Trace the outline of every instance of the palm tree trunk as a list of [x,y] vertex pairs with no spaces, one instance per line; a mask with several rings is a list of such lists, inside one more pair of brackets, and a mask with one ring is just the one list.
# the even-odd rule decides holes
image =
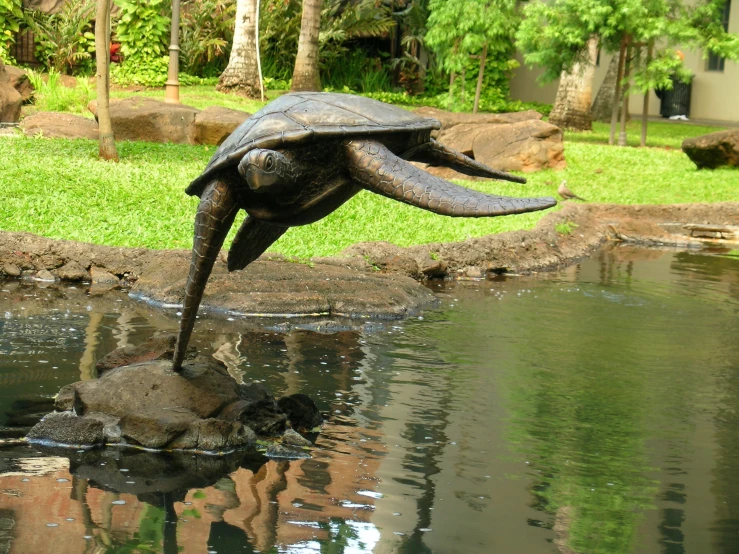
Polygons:
[[614,55],[609,64],[606,74],[593,103],[591,110],[592,120],[606,123],[610,122],[612,113],[616,87],[619,62],[619,55]]
[[95,33],[97,106],[99,131],[99,155],[100,159],[117,161],[119,159],[115,143],[109,109],[109,67],[110,45],[110,0],[97,0],[96,29]]
[[216,89],[225,92],[235,92],[250,98],[260,98],[260,90],[258,66],[256,54],[257,49],[256,40],[256,26],[257,0],[237,0],[236,19],[233,43],[228,65],[221,75]]
[[322,0],[303,0],[303,7],[301,23],[301,30],[299,38],[298,49],[291,86],[292,91],[321,91],[319,71],[319,36]]
[[583,63],[576,63],[569,72],[562,72],[555,102],[548,121],[564,129],[581,130],[592,130],[591,106],[593,91],[593,80],[595,72],[595,63],[597,51],[597,38],[591,38],[587,45],[587,61]]

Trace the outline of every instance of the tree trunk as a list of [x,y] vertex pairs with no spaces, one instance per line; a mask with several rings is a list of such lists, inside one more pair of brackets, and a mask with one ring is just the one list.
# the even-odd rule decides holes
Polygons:
[[[645,148],[646,144],[647,134],[648,118],[650,94],[649,88],[644,94],[642,116],[641,135],[640,146]],[[652,60],[653,52],[653,41],[650,41],[648,46],[646,62],[644,68],[648,68]]]
[[297,55],[293,74],[291,91],[321,91],[319,71],[319,37],[322,0],[303,0],[303,7]]
[[599,89],[592,106],[591,113],[593,121],[598,121],[606,123],[610,122],[613,109],[617,79],[619,61],[619,57],[616,53],[612,58],[609,64],[604,80]]
[[549,122],[562,128],[583,131],[592,129],[591,107],[593,88],[593,80],[595,72],[595,63],[597,51],[597,38],[591,38],[587,45],[587,63],[576,63],[569,72],[562,72],[555,102],[549,117]]
[[480,65],[473,108],[473,113],[478,113],[479,103],[483,81],[488,46],[486,41],[483,47],[481,55]]
[[96,27],[95,33],[97,105],[99,132],[99,157],[105,160],[119,161],[118,155],[113,134],[109,108],[109,67],[110,45],[110,0],[97,0]]
[[465,102],[466,82],[466,68],[463,68],[461,74],[461,82],[462,86],[460,98],[461,103],[463,106]]
[[624,36],[621,41],[620,50],[618,57],[618,64],[616,82],[614,93],[614,99],[612,107],[611,120],[609,139],[609,145],[613,145],[615,141],[615,136],[619,112],[621,84],[623,74],[623,70],[626,53],[627,36]]
[[618,146],[626,146],[627,142],[626,123],[628,111],[629,82],[630,78],[630,60],[632,53],[632,45],[629,43],[627,47],[622,87],[621,116],[621,121],[618,142]]
[[235,92],[250,98],[258,98],[260,94],[259,77],[256,53],[257,49],[256,40],[256,12],[257,0],[237,0],[234,37],[228,65],[220,77],[216,89],[225,92]]

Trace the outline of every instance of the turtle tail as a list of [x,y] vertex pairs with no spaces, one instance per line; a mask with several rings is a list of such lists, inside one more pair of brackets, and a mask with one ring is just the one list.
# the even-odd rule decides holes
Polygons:
[[515,198],[487,194],[456,185],[443,179],[427,173],[394,154],[381,143],[370,139],[359,139],[345,142],[349,171],[352,179],[366,189],[381,195],[442,215],[462,217],[485,217],[514,214],[541,210],[554,206],[557,202],[552,197],[532,198]]
[[178,372],[181,368],[207,281],[225,239],[232,225],[238,209],[235,191],[224,181],[218,179],[210,182],[203,191],[195,220],[194,238],[191,264],[186,286],[179,332],[173,358],[173,370]]

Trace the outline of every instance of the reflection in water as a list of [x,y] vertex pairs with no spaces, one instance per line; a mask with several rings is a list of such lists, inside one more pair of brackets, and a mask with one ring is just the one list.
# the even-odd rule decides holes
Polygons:
[[[277,395],[305,392],[330,416],[310,460],[278,461],[243,455],[221,458],[117,450],[51,453],[26,446],[0,447],[0,552],[69,552],[302,552],[601,554],[725,554],[739,552],[739,417],[735,414],[739,387],[739,348],[734,337],[739,317],[739,261],[733,258],[619,248],[557,274],[433,286],[442,299],[441,309],[424,314],[424,319],[390,324],[373,333],[348,331],[326,334],[294,329],[285,333],[247,326],[245,322],[205,321],[196,346],[224,361],[236,377],[267,382]],[[174,329],[177,321],[119,295],[89,296],[85,289],[38,288],[0,282],[0,435],[8,437],[32,424],[49,405],[49,397],[63,384],[91,376],[94,361],[120,344],[138,344],[157,330]]]

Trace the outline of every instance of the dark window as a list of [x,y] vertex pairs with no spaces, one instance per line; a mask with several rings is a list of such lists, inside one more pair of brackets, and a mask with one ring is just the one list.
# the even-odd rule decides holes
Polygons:
[[[707,71],[715,71],[722,72],[724,71],[725,59],[715,54],[711,53],[708,57],[706,67]],[[726,0],[723,10],[722,17],[722,24],[725,31],[728,31],[729,16],[731,4],[731,0]]]

